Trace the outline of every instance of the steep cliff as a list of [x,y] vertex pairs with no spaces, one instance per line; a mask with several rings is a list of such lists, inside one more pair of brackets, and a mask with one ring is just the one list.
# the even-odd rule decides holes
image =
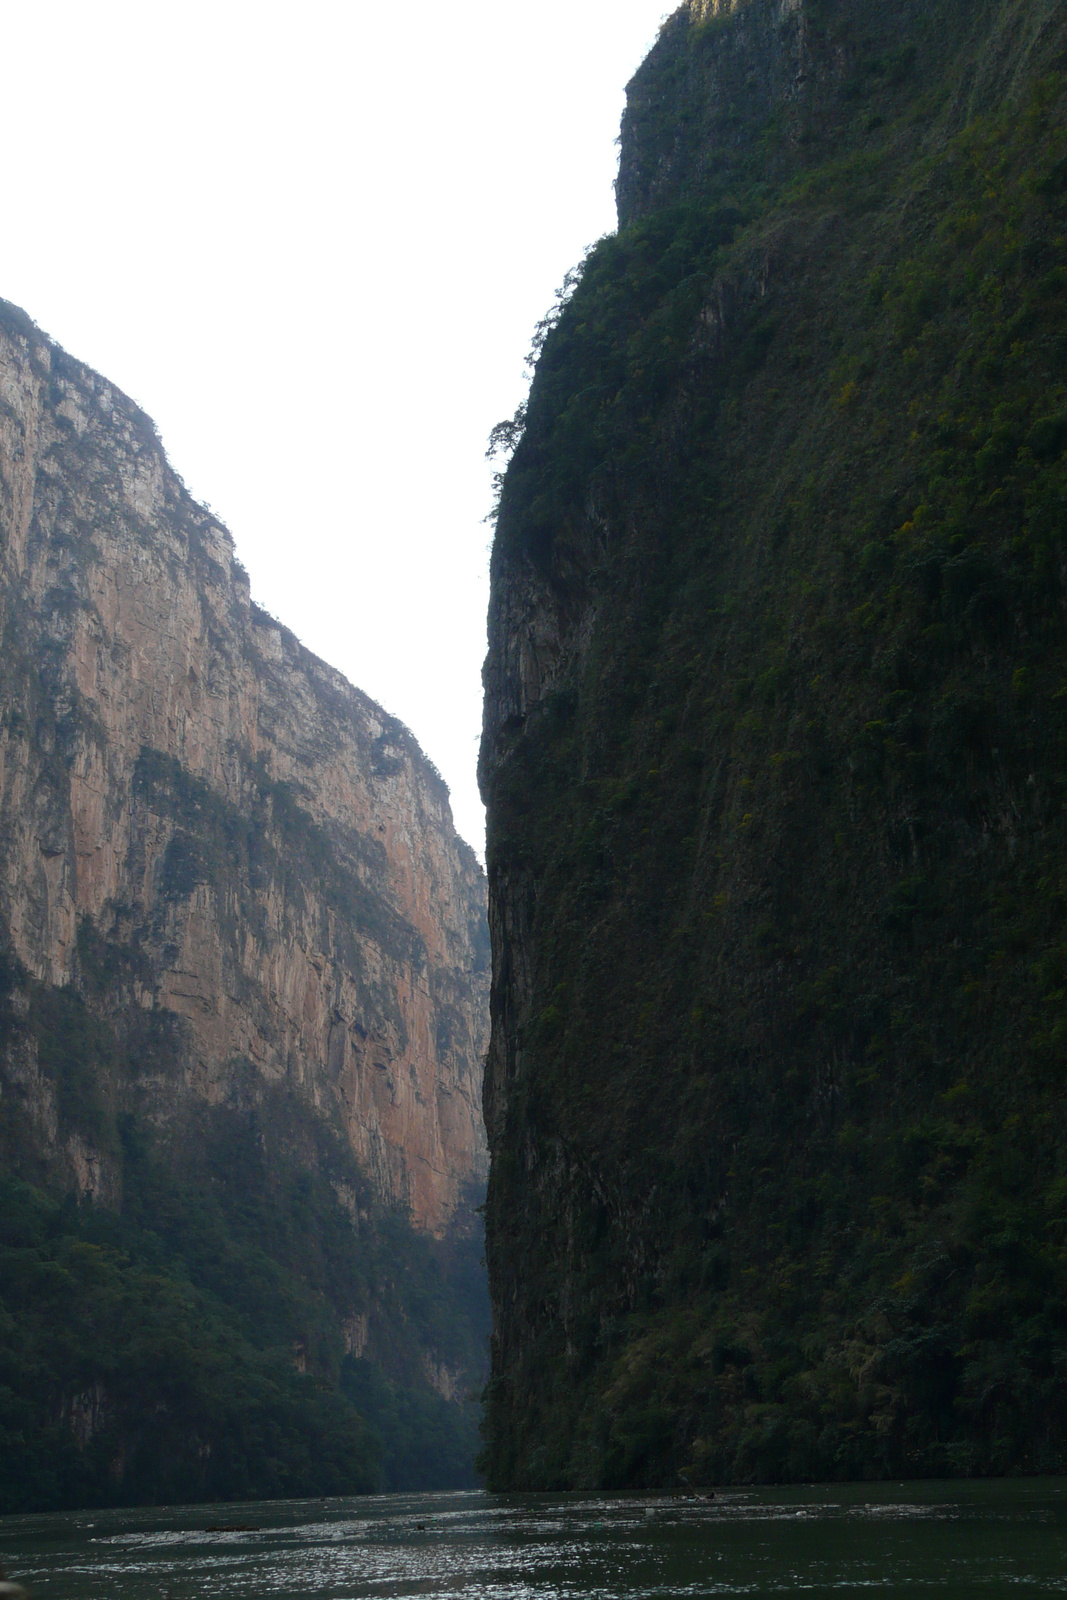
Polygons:
[[[478,1383],[477,1314],[448,1298],[416,1329],[411,1294],[426,1300],[461,1234],[478,1250],[466,1211],[486,1172],[479,1101],[489,982],[483,873],[453,828],[446,787],[407,731],[254,605],[227,532],[184,491],[145,415],[102,378],[70,358],[13,308],[0,311],[0,938],[4,959],[0,1054],[0,1140],[5,1172],[166,1238],[186,1272],[193,1247],[192,1194],[217,1208],[217,1250],[263,1255],[307,1292],[272,1336],[290,1363],[336,1382],[342,1357],[376,1360],[386,1376],[454,1399]],[[112,1476],[122,1493],[122,1404],[100,1374],[57,1372],[42,1406],[79,1421],[83,1445],[112,1428]],[[273,1245],[241,1216],[259,1206],[263,1228],[289,1232]],[[142,1245],[112,1238],[106,1248],[138,1252]],[[195,1474],[175,1492],[199,1492]]]
[[543,345],[501,496],[494,549],[483,751],[494,976],[485,1104],[491,1151],[487,1243],[494,1322],[487,1461],[496,1488],[1067,1469],[1064,1085],[1063,801],[1067,788],[1067,409],[1062,299],[1067,276],[1067,24],[1051,0],[941,0],[879,8],[868,0],[692,0],[672,17],[628,90],[618,184],[620,231],[593,248]]

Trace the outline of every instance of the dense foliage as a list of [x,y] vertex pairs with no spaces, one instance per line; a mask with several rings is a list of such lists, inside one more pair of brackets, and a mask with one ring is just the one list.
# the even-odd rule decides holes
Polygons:
[[[1,980],[0,1028],[9,1047],[29,1038],[56,1088],[57,1113],[65,1131],[83,1129],[120,1164],[122,1195],[94,1205],[9,1176],[0,1181],[0,1511],[367,1492],[380,1488],[473,1486],[477,1420],[461,1394],[449,1404],[430,1386],[424,1360],[477,1381],[487,1329],[479,1231],[471,1207],[460,1213],[453,1235],[439,1242],[417,1233],[404,1216],[376,1208],[344,1142],[294,1097],[278,1092],[200,1109],[186,1126],[161,1126],[134,1110],[116,1112],[115,1074],[173,1070],[166,1037],[139,1039],[144,1053],[131,1063],[129,1047],[77,992],[36,984],[9,961]],[[15,1095],[0,1102],[0,1131],[9,1150],[21,1148]],[[18,994],[30,996],[25,1021],[13,1022],[10,1005]]]
[[5,1512],[103,1504],[369,1492],[378,1482],[379,1441],[358,1414],[316,1379],[298,1374],[286,1348],[252,1340],[249,1317],[233,1318],[229,1305],[202,1289],[149,1238],[141,1238],[113,1218],[79,1214],[23,1184],[6,1180],[0,1188],[0,1500]]
[[[1067,1470],[1067,837],[1067,331],[1067,39],[1045,5],[925,9],[942,27],[940,55],[863,56],[853,33],[862,5],[825,3],[811,15],[856,66],[833,142],[782,152],[778,131],[595,248],[542,353],[500,506],[495,584],[534,571],[565,614],[591,618],[572,672],[488,753],[491,892],[530,904],[532,993],[515,1035],[523,1069],[511,1084],[490,1187],[490,1263],[500,1331],[490,1399],[487,1465],[497,1486],[733,1480]],[[696,29],[652,104],[664,124],[679,113],[707,39]],[[983,50],[1002,52],[997,94],[967,103]],[[1042,40],[1005,66],[1004,37]]]

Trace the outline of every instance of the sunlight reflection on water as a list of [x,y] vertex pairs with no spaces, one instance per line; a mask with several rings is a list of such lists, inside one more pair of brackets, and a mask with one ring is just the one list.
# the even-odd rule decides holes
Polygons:
[[318,1600],[412,1600],[424,1596],[467,1596],[474,1600],[673,1600],[677,1597],[787,1594],[970,1597],[1067,1594],[1067,1484],[1058,1479],[1003,1482],[831,1486],[722,1492],[712,1500],[601,1495],[493,1497],[468,1493],[25,1517],[0,1519],[0,1560],[41,1600],[251,1600],[282,1595]]

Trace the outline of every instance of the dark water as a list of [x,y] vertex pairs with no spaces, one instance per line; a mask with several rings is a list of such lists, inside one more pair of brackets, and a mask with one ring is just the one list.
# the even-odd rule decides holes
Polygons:
[[473,1493],[64,1515],[0,1519],[0,1560],[42,1600],[206,1600],[210,1597],[327,1597],[331,1600],[461,1595],[496,1600],[618,1600],[735,1595],[1013,1597],[1067,1594],[1067,1480],[840,1486],[721,1492],[712,1502],[600,1495],[496,1497]]

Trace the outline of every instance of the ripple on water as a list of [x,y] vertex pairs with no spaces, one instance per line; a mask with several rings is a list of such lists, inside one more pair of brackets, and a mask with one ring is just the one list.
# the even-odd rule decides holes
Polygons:
[[693,1596],[802,1594],[808,1597],[874,1591],[885,1596],[989,1597],[1067,1593],[1067,1485],[1057,1479],[1009,1482],[837,1486],[724,1492],[714,1499],[608,1495],[493,1497],[471,1493],[189,1508],[0,1520],[0,1560],[42,1600],[262,1600],[275,1594],[306,1600],[402,1600],[463,1595],[468,1600],[673,1600]]

